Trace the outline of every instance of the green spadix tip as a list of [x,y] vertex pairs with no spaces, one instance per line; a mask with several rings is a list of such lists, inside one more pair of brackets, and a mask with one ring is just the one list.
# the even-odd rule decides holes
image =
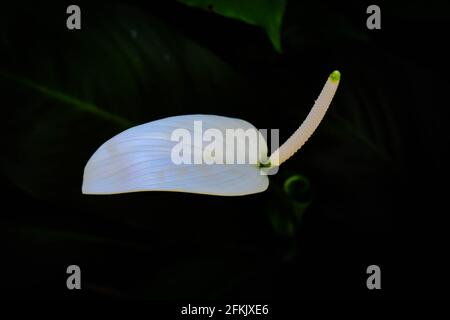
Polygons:
[[336,70],[332,72],[329,77],[330,80],[335,82],[340,80],[341,75],[339,71]]

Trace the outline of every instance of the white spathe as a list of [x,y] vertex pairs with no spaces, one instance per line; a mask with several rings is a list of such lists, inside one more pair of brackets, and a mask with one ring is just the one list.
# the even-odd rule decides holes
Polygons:
[[[182,128],[189,131],[192,138],[192,144],[184,148],[190,150],[194,145],[194,121],[201,121],[203,133],[209,129],[215,129],[220,131],[225,138],[227,129],[257,130],[254,126],[244,120],[214,115],[186,115],[171,117],[136,126],[126,130],[107,141],[91,156],[84,170],[82,190],[83,194],[112,194],[143,191],[174,191],[227,196],[245,195],[265,191],[269,185],[268,177],[260,173],[260,168],[255,164],[175,164],[172,160],[171,155],[173,148],[180,142],[171,140],[172,133],[176,130]],[[248,139],[250,146],[236,150],[236,153],[252,150],[258,150],[259,159],[267,159],[267,145],[264,137],[260,136],[256,139]],[[203,149],[208,146],[209,142],[203,142]],[[259,142],[259,148],[251,148]]]

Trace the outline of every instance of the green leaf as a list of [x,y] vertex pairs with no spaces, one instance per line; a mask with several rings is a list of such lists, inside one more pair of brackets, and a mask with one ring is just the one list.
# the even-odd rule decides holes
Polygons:
[[209,0],[177,0],[188,5],[203,8],[203,9],[215,12],[226,17],[237,19],[252,25],[255,25],[263,28],[269,37],[275,49],[279,52],[281,52],[281,29],[283,17],[286,5],[286,0]]
[[111,113],[107,111],[102,109],[95,105],[89,102],[83,101],[57,90],[40,85],[29,80],[25,78],[21,78],[2,73],[0,73],[0,76],[4,76],[6,78],[14,81],[38,93],[53,99],[64,104],[71,106],[81,111],[90,113],[97,116],[109,121],[119,126],[124,127],[130,127],[134,123],[120,116]]

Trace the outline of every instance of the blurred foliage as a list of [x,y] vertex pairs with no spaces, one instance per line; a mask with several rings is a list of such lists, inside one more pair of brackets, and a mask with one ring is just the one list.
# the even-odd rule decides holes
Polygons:
[[274,47],[279,52],[281,52],[281,32],[282,22],[286,4],[286,0],[246,0],[248,1],[230,0],[177,0],[188,5],[199,7],[212,12],[220,14],[226,17],[238,19],[252,25],[256,25],[264,28]]
[[[303,216],[307,208],[312,203],[312,198],[310,184],[309,180],[304,176],[287,171],[278,174],[276,181],[272,181],[273,185],[271,191],[270,201],[267,205],[267,212],[272,226],[277,234],[282,240],[284,249],[283,258],[288,261],[294,258],[298,254],[297,249],[297,233]],[[281,184],[279,180],[285,180]]]
[[297,174],[289,177],[284,183],[284,190],[289,197],[294,210],[295,216],[297,220],[301,220],[302,217],[306,209],[310,204],[311,200],[310,195],[310,181],[305,177]]

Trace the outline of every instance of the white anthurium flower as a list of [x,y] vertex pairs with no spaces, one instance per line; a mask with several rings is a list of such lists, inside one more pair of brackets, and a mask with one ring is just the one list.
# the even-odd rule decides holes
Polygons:
[[84,170],[82,190],[83,194],[113,194],[143,191],[173,191],[228,196],[246,195],[265,191],[270,183],[267,176],[271,169],[276,169],[302,147],[321,122],[333,98],[339,83],[340,73],[335,70],[330,76],[306,119],[290,138],[268,158],[267,154],[268,148],[263,135],[251,124],[244,120],[214,115],[187,115],[171,117],[154,121],[127,129],[107,141],[91,156]]

